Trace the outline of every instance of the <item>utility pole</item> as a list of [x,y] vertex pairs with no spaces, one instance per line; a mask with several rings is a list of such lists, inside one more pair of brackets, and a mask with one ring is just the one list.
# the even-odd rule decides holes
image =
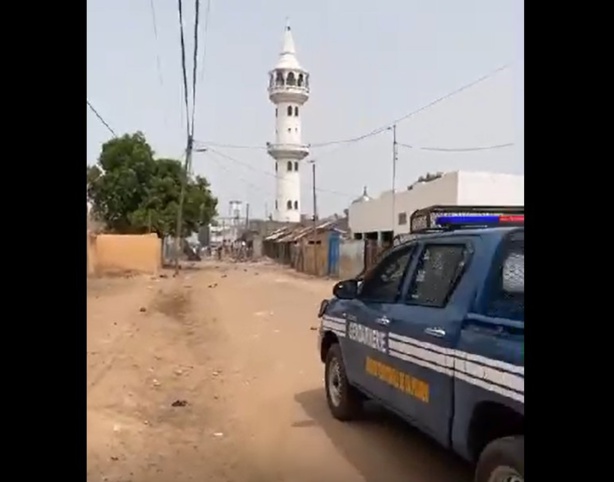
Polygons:
[[249,215],[250,205],[248,202],[246,205],[246,214],[245,229],[249,229]]
[[316,179],[316,164],[314,159],[309,161],[312,166],[312,186],[313,208],[313,233],[314,271],[314,275],[317,275],[317,246],[316,242],[317,228],[317,202]]
[[395,208],[396,196],[396,169],[398,157],[397,129],[397,125],[395,123],[392,127],[393,137],[392,164],[392,234],[394,239],[394,235],[396,224]]
[[182,233],[182,223],[183,209],[186,187],[188,175],[190,168],[192,154],[193,140],[192,136],[189,134],[187,145],[185,162],[183,172],[177,218],[175,242],[175,274],[178,274],[179,270],[179,262]]

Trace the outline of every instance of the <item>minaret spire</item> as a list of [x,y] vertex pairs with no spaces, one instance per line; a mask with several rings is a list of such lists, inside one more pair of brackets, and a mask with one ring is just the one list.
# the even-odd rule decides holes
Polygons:
[[296,57],[296,50],[292,32],[288,17],[286,20],[286,25],[284,30],[283,43],[278,62],[275,68],[281,68],[302,69]]

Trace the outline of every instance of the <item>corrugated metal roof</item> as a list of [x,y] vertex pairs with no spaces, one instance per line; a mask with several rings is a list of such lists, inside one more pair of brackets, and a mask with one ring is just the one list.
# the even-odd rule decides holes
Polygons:
[[[266,239],[269,241],[273,241],[281,243],[284,242],[296,242],[312,233],[314,229],[312,225],[310,226],[300,226],[294,229],[281,233],[273,239],[272,237],[275,233]],[[345,231],[335,228],[336,220],[326,220],[316,226],[316,232],[321,232],[325,230],[334,230],[345,235]]]
[[288,233],[293,229],[288,227],[284,227],[276,230],[264,239],[266,240],[264,241],[276,241],[280,238]]

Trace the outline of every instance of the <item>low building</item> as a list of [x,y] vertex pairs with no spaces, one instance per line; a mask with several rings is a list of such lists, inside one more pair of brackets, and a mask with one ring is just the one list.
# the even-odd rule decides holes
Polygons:
[[415,210],[434,205],[456,205],[497,206],[524,205],[524,175],[478,172],[454,171],[425,182],[418,182],[403,190],[399,190],[393,195],[392,191],[383,192],[378,198],[370,198],[365,190],[362,196],[354,201],[349,208],[349,227],[355,239],[375,239],[385,242],[391,242],[394,235],[409,232],[409,218]]

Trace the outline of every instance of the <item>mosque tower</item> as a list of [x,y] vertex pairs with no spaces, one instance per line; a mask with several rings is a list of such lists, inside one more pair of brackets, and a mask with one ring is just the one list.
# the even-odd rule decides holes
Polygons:
[[301,123],[302,107],[309,98],[309,75],[301,66],[297,60],[295,46],[290,26],[286,24],[282,50],[277,64],[269,74],[269,98],[275,106],[275,143],[267,143],[268,154],[275,160],[276,186],[276,194],[273,219],[277,221],[290,222],[299,222],[301,218],[301,192],[300,173],[301,161],[309,155],[309,146],[302,143]]

